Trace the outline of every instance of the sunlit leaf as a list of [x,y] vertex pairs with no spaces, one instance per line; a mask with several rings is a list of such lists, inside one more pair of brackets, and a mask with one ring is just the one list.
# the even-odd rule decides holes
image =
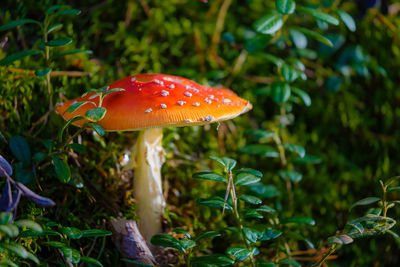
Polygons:
[[269,14],[261,18],[254,23],[254,29],[258,32],[265,34],[272,34],[279,30],[283,25],[284,24],[283,19],[283,15],[278,13],[273,13],[275,14]]
[[295,11],[296,5],[295,1],[293,0],[276,0],[276,9],[281,13],[286,15],[287,14],[291,14]]
[[3,66],[8,65],[17,60],[19,60],[28,56],[35,55],[41,53],[41,51],[39,50],[26,50],[11,54],[4,58],[0,61],[0,66]]

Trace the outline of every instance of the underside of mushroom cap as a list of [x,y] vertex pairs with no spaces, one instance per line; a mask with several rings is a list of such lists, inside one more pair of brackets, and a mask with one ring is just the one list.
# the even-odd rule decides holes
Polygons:
[[[106,131],[132,131],[156,127],[201,125],[231,119],[250,110],[252,106],[250,102],[239,97],[231,90],[223,88],[219,89],[202,86],[188,79],[170,75],[156,74],[140,74],[121,79],[108,85],[108,90],[122,87],[125,91],[114,92],[105,97],[102,106],[108,110],[105,116],[99,123]],[[94,108],[93,104],[89,103],[80,107],[72,113],[65,112],[67,108],[77,102],[88,101],[98,103],[99,99],[97,93],[90,93],[76,99],[67,101],[58,106],[57,112],[67,120],[77,116],[82,116],[90,109]],[[75,125],[82,126],[83,119],[74,123]]]

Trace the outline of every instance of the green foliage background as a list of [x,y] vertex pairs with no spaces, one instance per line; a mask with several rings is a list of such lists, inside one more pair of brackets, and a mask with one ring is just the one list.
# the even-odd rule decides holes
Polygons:
[[[277,173],[280,163],[275,159],[244,154],[239,151],[245,144],[255,143],[248,130],[269,125],[280,108],[264,93],[276,75],[275,66],[262,58],[265,52],[285,59],[298,54],[306,67],[307,81],[297,81],[295,85],[308,92],[313,100],[311,106],[293,105],[294,122],[285,133],[287,140],[304,146],[308,154],[321,158],[320,164],[306,164],[299,167],[304,177],[293,189],[293,213],[315,218],[317,226],[301,228],[302,234],[319,246],[339,229],[343,229],[347,221],[364,213],[363,207],[349,212],[351,204],[364,197],[379,195],[378,181],[400,174],[399,157],[400,137],[399,122],[400,15],[383,16],[374,8],[363,17],[353,1],[295,1],[299,4],[318,5],[331,14],[339,7],[357,18],[357,32],[351,32],[341,23],[338,27],[320,25],[325,32],[343,44],[332,49],[309,39],[307,50],[296,49],[285,30],[273,43],[257,51],[246,51],[246,41],[255,34],[252,24],[275,6],[275,1],[253,0],[234,0],[228,9],[220,41],[214,56],[212,41],[217,19],[223,0],[210,0],[208,4],[193,0],[89,1],[67,1],[73,7],[82,10],[81,15],[63,18],[63,27],[55,36],[70,36],[75,40],[68,48],[91,49],[92,55],[80,54],[53,59],[52,70],[81,71],[89,74],[81,77],[53,77],[52,83],[57,99],[61,96],[71,99],[79,96],[90,88],[99,88],[112,81],[137,73],[162,73],[183,76],[204,84],[225,84],[242,97],[250,100],[254,107],[252,111],[218,127],[191,127],[165,130],[164,146],[167,153],[167,162],[162,169],[168,194],[169,227],[183,226],[194,233],[227,225],[215,211],[198,207],[196,198],[205,196],[216,185],[191,179],[192,172],[212,167],[207,155],[222,155],[237,159],[241,166],[257,169],[263,172],[263,183],[275,185],[281,193],[269,203],[281,208],[284,215],[288,202],[285,184]],[[46,196],[56,201],[57,207],[50,209],[38,208],[32,204],[23,202],[18,213],[22,216],[31,217],[43,215],[63,224],[82,228],[103,225],[111,218],[123,214],[128,217],[134,217],[130,179],[120,179],[119,163],[136,138],[136,133],[109,133],[104,137],[95,137],[88,131],[81,135],[88,151],[76,159],[80,164],[80,168],[69,159],[73,180],[82,179],[83,187],[59,183],[49,167],[39,170],[38,178]],[[39,126],[29,133],[34,122],[47,112],[47,95],[42,79],[8,71],[2,66],[0,73],[0,153],[12,162],[13,157],[5,140],[16,135],[25,136],[33,152],[47,151],[40,140],[56,138],[64,122],[59,115],[52,113],[44,130]],[[339,251],[339,258],[331,263],[339,266],[396,266],[400,264],[398,243],[391,236],[381,235],[375,238],[360,239]],[[26,18],[42,19],[46,8],[60,2],[44,0],[31,1],[5,1],[0,8],[0,23],[4,24],[13,19]],[[38,29],[33,25],[24,25],[17,31],[2,33],[0,58],[28,47],[38,46]],[[105,266],[118,265],[120,256],[109,238],[100,259]],[[14,63],[13,68],[35,70],[43,68],[44,62],[33,56]],[[314,21],[305,16],[295,16],[290,23],[312,29],[318,29]],[[223,253],[226,248],[224,242],[215,240],[212,244],[213,253]],[[242,53],[247,58],[237,71],[233,67]],[[99,254],[102,247],[99,243],[95,245],[95,253]],[[29,186],[37,189],[36,181],[30,181]],[[56,259],[49,257],[46,264],[54,263]],[[398,219],[398,210],[390,216]],[[78,246],[89,245],[81,242]]]

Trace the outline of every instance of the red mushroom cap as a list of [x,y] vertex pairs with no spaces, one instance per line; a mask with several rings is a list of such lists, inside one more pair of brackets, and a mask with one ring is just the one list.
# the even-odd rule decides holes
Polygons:
[[[199,125],[231,119],[250,110],[252,106],[250,102],[239,97],[232,91],[224,88],[218,89],[203,86],[187,79],[175,76],[159,74],[140,74],[121,79],[108,85],[108,90],[115,88],[122,88],[126,91],[113,92],[105,97],[102,104],[107,110],[105,117],[98,122],[107,131],[131,131],[154,127],[179,126]],[[80,107],[72,113],[64,111],[76,102],[87,101],[98,103],[99,99],[97,93],[90,93],[74,100],[70,100],[59,105],[57,112],[67,120],[79,115],[84,116],[87,110],[93,109],[94,105],[89,103]],[[84,123],[82,119],[74,124],[80,126]]]

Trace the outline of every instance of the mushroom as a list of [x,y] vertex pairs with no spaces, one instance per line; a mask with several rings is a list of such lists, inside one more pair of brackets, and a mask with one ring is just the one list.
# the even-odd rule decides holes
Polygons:
[[[223,88],[219,89],[202,86],[190,80],[175,76],[159,74],[140,74],[138,75],[130,76],[110,84],[108,90],[115,88],[122,88],[126,90],[112,93],[104,99],[102,106],[106,108],[107,112],[104,118],[98,122],[106,131],[140,131],[138,138],[132,152],[129,166],[134,169],[134,193],[137,204],[137,212],[139,229],[147,241],[155,234],[161,231],[161,216],[165,207],[165,203],[163,195],[161,177],[161,168],[164,161],[164,152],[162,146],[162,127],[201,125],[228,120],[250,110],[252,106],[249,101],[242,99],[228,89]],[[79,115],[83,116],[87,110],[94,107],[90,104],[86,104],[71,113],[64,113],[67,108],[77,101],[99,101],[95,93],[90,93],[76,99],[67,101],[58,107],[57,112],[67,120]],[[76,121],[75,125],[82,126],[83,121]]]

